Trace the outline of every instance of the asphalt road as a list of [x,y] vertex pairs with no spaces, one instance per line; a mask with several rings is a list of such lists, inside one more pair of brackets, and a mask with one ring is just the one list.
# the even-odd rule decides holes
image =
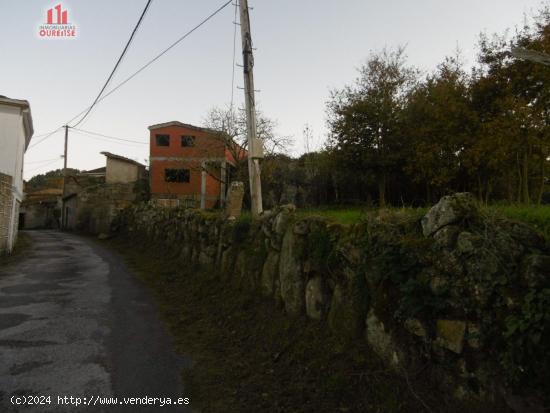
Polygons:
[[[123,412],[191,412],[190,406],[158,406],[139,404],[126,406],[120,403],[123,397],[150,398],[162,398],[169,397],[173,400],[186,397],[180,378],[180,371],[186,361],[174,354],[171,339],[160,320],[149,292],[134,277],[119,256],[90,240],[69,234],[52,231],[29,231],[33,245],[21,260],[0,268],[0,412]],[[45,397],[31,400],[45,403],[40,405],[15,406],[10,399],[15,395],[29,400],[29,396],[50,396],[49,404]],[[58,404],[58,396],[80,397],[82,404]],[[100,406],[99,398],[117,397],[117,407]],[[87,403],[96,403],[94,407],[84,405],[84,397]]]

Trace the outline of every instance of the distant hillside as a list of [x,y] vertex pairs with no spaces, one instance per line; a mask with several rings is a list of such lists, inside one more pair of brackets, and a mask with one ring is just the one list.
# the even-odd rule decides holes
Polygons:
[[[62,188],[62,183],[63,169],[56,169],[42,174],[36,175],[29,180],[25,184],[25,192],[31,192],[48,188]],[[69,174],[76,174],[81,172],[77,169],[68,168],[67,170]]]

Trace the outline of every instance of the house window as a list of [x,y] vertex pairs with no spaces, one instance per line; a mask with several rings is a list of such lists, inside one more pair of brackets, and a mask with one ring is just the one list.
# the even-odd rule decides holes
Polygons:
[[189,183],[190,179],[190,171],[187,169],[165,169],[165,181],[168,182],[185,183]]
[[156,137],[156,145],[159,146],[169,146],[170,140],[170,136],[168,135],[163,135],[157,134]]
[[195,146],[195,136],[186,135],[182,135],[184,136],[181,136],[181,146],[184,147],[191,147]]

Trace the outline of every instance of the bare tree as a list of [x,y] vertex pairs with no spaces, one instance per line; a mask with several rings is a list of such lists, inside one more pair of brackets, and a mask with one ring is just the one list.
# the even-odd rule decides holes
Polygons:
[[[220,107],[213,107],[208,113],[204,121],[203,126],[215,132],[216,134],[224,143],[231,155],[235,164],[234,175],[245,182],[247,181],[246,177],[247,169],[247,142],[246,115],[244,108],[237,108],[229,106],[224,108]],[[292,143],[292,139],[287,136],[282,136],[276,133],[277,122],[267,117],[257,110],[257,135],[258,139],[262,140],[264,147],[264,152],[267,156],[275,154],[287,153]]]
[[[228,147],[231,148],[235,143],[240,147],[236,149],[242,157],[246,156],[247,143],[246,120],[246,116],[244,108],[226,107],[227,108],[215,107],[208,112],[204,122],[204,126],[220,133],[220,137],[226,141]],[[292,143],[292,139],[287,136],[282,136],[276,133],[277,122],[267,117],[261,112],[257,110],[257,137],[263,141],[264,148],[264,152],[269,155],[277,153],[286,153],[289,147]]]

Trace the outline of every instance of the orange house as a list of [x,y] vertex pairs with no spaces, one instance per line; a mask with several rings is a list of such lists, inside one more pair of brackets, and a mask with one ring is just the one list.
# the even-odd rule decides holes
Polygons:
[[227,141],[218,133],[212,130],[182,123],[177,121],[149,126],[150,136],[150,177],[151,197],[160,204],[168,206],[183,205],[198,208],[212,208],[224,205],[229,172],[234,163],[233,157],[227,146]]

